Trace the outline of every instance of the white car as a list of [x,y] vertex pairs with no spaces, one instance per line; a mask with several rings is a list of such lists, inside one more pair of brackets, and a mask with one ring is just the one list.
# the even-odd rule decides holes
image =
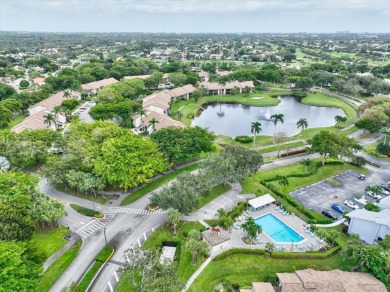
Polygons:
[[367,194],[367,195],[375,199],[381,200],[379,199],[383,198],[379,195],[372,193],[374,192],[369,191],[365,193]]
[[356,210],[357,209],[359,209],[359,206],[352,201],[351,200],[348,200],[344,201],[344,204],[349,207]]

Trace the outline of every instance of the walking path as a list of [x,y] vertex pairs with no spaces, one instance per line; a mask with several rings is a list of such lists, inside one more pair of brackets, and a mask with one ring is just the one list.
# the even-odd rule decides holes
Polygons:
[[206,260],[198,269],[190,278],[187,282],[183,291],[187,291],[190,286],[191,286],[194,281],[199,275],[206,267],[211,261],[213,259],[210,257],[206,259]]
[[329,224],[316,224],[316,228],[317,227],[327,228],[336,226],[340,225],[346,221],[346,220],[347,219],[343,218],[339,220]]
[[78,234],[71,232],[70,235],[71,236],[69,240],[65,246],[55,253],[48,258],[43,264],[43,272],[44,272],[60,257],[73,246],[82,239],[80,237]]

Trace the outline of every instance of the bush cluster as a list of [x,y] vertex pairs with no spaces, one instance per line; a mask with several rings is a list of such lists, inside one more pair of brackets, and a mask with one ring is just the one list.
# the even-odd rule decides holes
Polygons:
[[228,214],[230,218],[232,218],[234,220],[239,216],[242,214],[246,207],[246,202],[242,202],[239,204]]
[[302,154],[307,152],[307,149],[297,149],[299,150],[290,151],[287,153],[283,153],[282,152],[281,157],[293,156],[294,155]]
[[235,141],[242,143],[247,143],[245,144],[253,142],[253,137],[249,136],[236,136],[235,139]]
[[376,148],[377,152],[381,153],[379,154],[390,156],[390,144],[379,143]]

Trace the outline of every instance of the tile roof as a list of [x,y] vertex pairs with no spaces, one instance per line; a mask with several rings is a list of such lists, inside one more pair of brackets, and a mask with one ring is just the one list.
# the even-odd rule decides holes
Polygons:
[[101,88],[118,82],[115,78],[107,78],[109,79],[105,79],[81,85],[81,88],[84,90],[92,90]]

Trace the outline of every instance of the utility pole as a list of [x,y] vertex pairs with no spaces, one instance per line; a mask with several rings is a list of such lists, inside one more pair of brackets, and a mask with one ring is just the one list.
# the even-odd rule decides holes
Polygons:
[[105,244],[107,247],[107,243],[106,232],[106,226],[103,231],[104,231]]

